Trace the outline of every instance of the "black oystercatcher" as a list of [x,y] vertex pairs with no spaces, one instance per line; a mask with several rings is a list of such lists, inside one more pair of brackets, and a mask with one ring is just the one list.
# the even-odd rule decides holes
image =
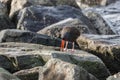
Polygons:
[[[61,51],[63,51],[67,50],[68,42],[72,42],[72,51],[74,51],[74,43],[80,34],[80,31],[75,27],[64,27],[61,32],[61,36],[62,40],[61,45]],[[64,49],[65,40],[66,42],[65,48]]]

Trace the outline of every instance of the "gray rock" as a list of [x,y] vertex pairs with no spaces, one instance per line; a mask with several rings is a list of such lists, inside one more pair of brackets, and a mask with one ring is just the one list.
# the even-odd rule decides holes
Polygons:
[[[49,51],[41,51],[40,55],[43,57],[44,60],[44,56],[45,58],[49,58],[45,60],[50,60],[52,58],[56,58],[61,60],[67,62],[74,64],[80,67],[82,67],[90,73],[100,80],[106,80],[106,79],[110,74],[110,73],[107,69],[103,62],[97,57],[91,54],[84,51],[76,50],[73,52],[67,51],[69,52],[63,52],[65,53],[61,52],[55,51],[51,51],[47,50]],[[47,57],[45,57],[46,55]],[[103,74],[100,74],[101,73]]]
[[7,30],[2,30],[0,33],[1,37],[0,35],[0,42],[17,42],[32,43],[41,44],[51,46],[60,46],[61,40],[56,38],[49,37],[45,35],[39,34],[32,32],[28,31],[24,31],[15,29],[5,29]]
[[100,57],[106,65],[111,72],[114,73],[118,72],[120,69],[119,65],[120,66],[119,62],[120,58],[119,52],[120,48],[120,36],[118,35],[96,35],[84,34],[82,35],[78,38],[77,43],[79,44],[80,48],[88,51]]
[[91,79],[90,78],[91,75],[85,70],[82,68],[72,64],[62,61],[58,59],[52,59],[50,60],[49,60],[45,66],[43,68],[43,72],[40,72],[41,75],[39,75],[39,80],[99,80],[94,77]]
[[94,33],[97,33],[95,29],[94,29],[92,24],[90,22],[87,17],[84,16],[80,9],[75,8],[73,7],[67,6],[63,5],[65,6],[48,7],[42,6],[33,6],[25,8],[22,10],[20,12],[18,16],[18,21],[17,28],[24,30],[25,29],[35,32],[36,32],[44,28],[45,27],[60,21],[65,19],[68,18],[76,18],[81,19],[79,20],[83,22],[83,24],[84,24],[91,28],[92,28]]
[[14,76],[4,69],[2,68],[0,68],[0,80],[21,80],[15,76]]
[[106,80],[120,80],[120,72],[118,72],[118,73],[108,77]]
[[[12,0],[11,7],[10,16],[11,18],[15,16],[13,15],[16,15],[19,11],[19,10],[32,5],[39,5],[50,6],[63,5],[68,5],[77,7],[77,5],[74,0],[23,0],[25,1],[19,0]],[[2,1],[4,0],[0,0]]]
[[[2,67],[9,70],[9,71],[13,73],[13,72],[24,69],[28,69],[38,66],[43,66],[45,63],[40,55],[31,54],[25,54],[25,52],[19,51],[19,52],[14,51],[10,51],[8,52],[0,53],[1,55],[0,54],[1,59],[0,60],[4,62],[4,64],[2,63],[0,63],[1,67]],[[4,59],[3,56],[2,55],[4,55]],[[9,65],[10,63],[12,65]],[[5,66],[6,64],[7,66],[8,67]],[[9,64],[7,64],[8,62]],[[27,53],[27,50],[26,52]]]
[[39,76],[39,71],[41,70],[42,72],[42,67],[34,67],[34,68],[22,70],[19,71],[12,74],[14,75],[21,79],[22,80],[38,80]]
[[41,56],[43,55],[38,55],[40,54],[42,50],[61,50],[58,47],[46,46],[38,44],[23,43],[11,42],[7,42],[5,43],[1,43],[0,46],[0,66],[12,73],[22,69],[29,69],[37,66],[41,66],[45,64],[46,62],[45,57]]
[[94,29],[92,27],[92,29],[85,24],[83,22],[76,18],[75,19],[71,18],[69,18],[64,20],[63,20],[57,23],[51,25],[42,29],[43,30],[38,31],[37,33],[41,34],[45,34],[49,36],[58,37],[60,37],[62,28],[67,26],[72,27],[77,27],[80,32],[83,33],[89,33],[87,34],[92,33],[94,33]]

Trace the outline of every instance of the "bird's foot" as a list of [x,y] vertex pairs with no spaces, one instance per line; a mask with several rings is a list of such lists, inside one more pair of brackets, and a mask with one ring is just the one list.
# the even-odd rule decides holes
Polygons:
[[74,52],[76,51],[73,49],[71,49],[72,54]]
[[66,48],[64,48],[64,51],[68,51],[68,49]]

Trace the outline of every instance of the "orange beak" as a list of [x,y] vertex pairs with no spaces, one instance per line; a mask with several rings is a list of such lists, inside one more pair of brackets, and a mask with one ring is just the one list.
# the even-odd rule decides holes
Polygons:
[[63,41],[62,39],[61,44],[60,50],[63,51],[65,43],[64,39]]

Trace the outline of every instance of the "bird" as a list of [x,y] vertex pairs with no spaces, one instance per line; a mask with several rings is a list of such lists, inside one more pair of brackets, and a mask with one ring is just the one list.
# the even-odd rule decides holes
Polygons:
[[[62,51],[66,51],[68,46],[68,43],[71,42],[72,42],[72,51],[74,51],[74,44],[76,40],[80,35],[80,32],[78,28],[74,27],[63,27],[63,29],[61,31],[61,38],[62,38],[61,42],[61,46],[60,50]],[[65,44],[65,49],[64,47]]]

